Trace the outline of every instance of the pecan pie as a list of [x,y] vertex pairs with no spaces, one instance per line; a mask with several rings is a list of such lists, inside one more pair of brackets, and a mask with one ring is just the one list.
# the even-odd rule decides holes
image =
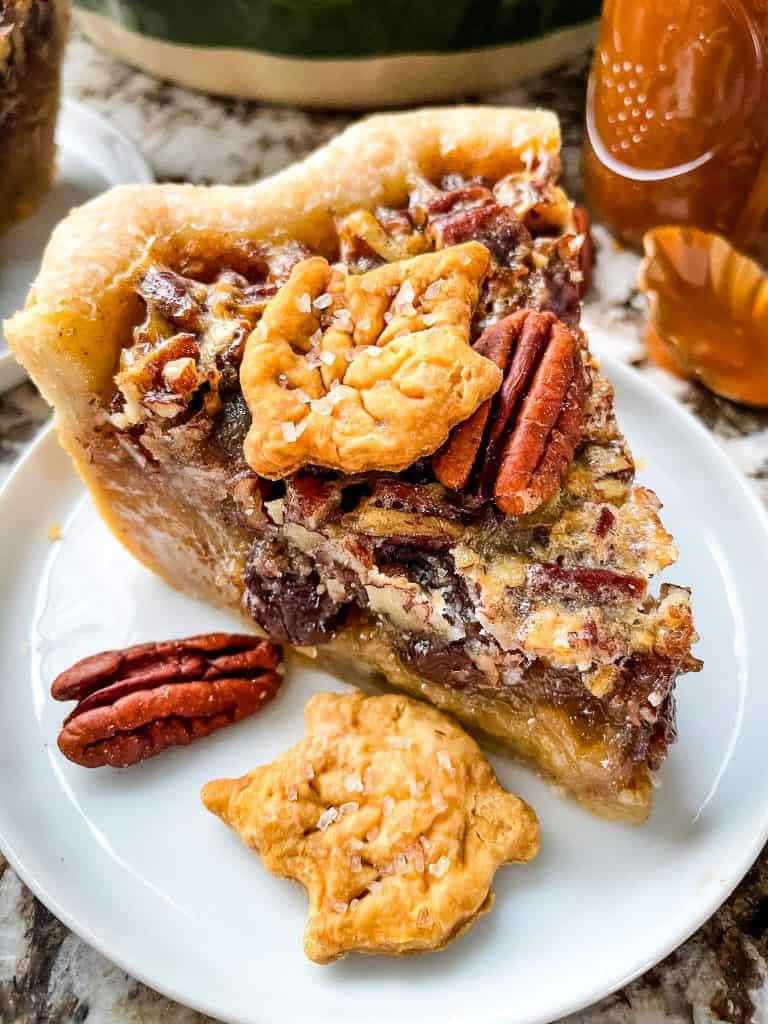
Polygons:
[[304,162],[263,183],[242,189],[169,186],[119,189],[74,213],[57,229],[25,308],[6,328],[13,347],[56,409],[60,435],[115,535],[142,561],[184,591],[244,612],[271,637],[342,674],[384,681],[425,698],[530,760],[595,812],[637,822],[650,810],[651,778],[675,736],[673,688],[677,675],[700,667],[690,650],[695,637],[687,589],[666,584],[652,596],[648,579],[676,559],[675,546],[659,521],[656,495],[633,484],[634,461],[614,418],[613,396],[578,325],[585,272],[583,222],[557,184],[559,137],[556,119],[549,113],[475,107],[389,115],[362,121]]

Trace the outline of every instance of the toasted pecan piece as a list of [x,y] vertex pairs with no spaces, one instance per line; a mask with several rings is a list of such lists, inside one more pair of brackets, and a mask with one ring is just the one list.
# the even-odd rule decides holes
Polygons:
[[505,376],[499,393],[480,407],[472,417],[454,429],[446,445],[433,458],[433,467],[438,480],[451,489],[467,489],[485,499],[493,498],[500,509],[508,515],[525,515],[557,494],[569,466],[581,432],[586,385],[578,338],[567,326],[556,319],[553,314],[519,310],[484,331],[473,347],[501,367]]
[[542,592],[568,594],[577,591],[604,603],[613,600],[621,600],[628,597],[640,599],[644,597],[647,587],[646,578],[602,568],[578,567],[567,568],[556,564],[541,563],[531,568],[530,578],[535,588]]
[[362,253],[374,259],[390,262],[409,258],[428,250],[429,240],[423,232],[413,232],[407,217],[403,218],[408,225],[397,223],[392,226],[401,230],[388,231],[386,221],[383,225],[372,212],[360,209],[349,214],[339,222],[338,229],[342,259],[348,263],[354,262]]
[[180,640],[142,644],[122,650],[106,651],[83,659],[53,680],[51,695],[60,701],[77,700],[78,704],[65,721],[57,742],[61,751],[69,760],[86,767],[125,767],[152,756],[173,745],[183,745],[256,712],[276,694],[283,680],[279,670],[281,651],[277,645],[250,635],[212,633]]
[[583,236],[579,250],[579,269],[581,276],[579,291],[580,298],[585,296],[591,287],[592,275],[595,259],[594,243],[592,238],[590,218],[585,208],[580,206],[574,206],[572,212],[572,219],[573,225],[578,234]]

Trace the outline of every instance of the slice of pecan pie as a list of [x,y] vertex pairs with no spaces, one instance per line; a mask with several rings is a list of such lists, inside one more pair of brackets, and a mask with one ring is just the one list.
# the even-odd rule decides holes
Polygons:
[[245,612],[273,638],[355,680],[368,675],[426,698],[532,761],[595,812],[638,822],[650,811],[651,777],[675,735],[673,686],[678,674],[697,669],[688,590],[664,584],[658,597],[648,594],[648,579],[677,557],[651,491],[633,486],[634,464],[614,417],[612,392],[578,327],[583,234],[557,181],[559,134],[553,115],[507,109],[457,108],[378,117],[360,123],[298,166],[251,188],[168,187],[121,189],[73,213],[55,233],[25,309],[7,327],[8,338],[56,410],[60,435],[115,535],[140,559],[181,590]]

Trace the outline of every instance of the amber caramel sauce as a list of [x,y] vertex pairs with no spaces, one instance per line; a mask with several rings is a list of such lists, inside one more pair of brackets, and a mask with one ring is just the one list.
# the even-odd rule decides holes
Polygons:
[[696,378],[717,394],[741,403],[761,406],[768,405],[768,278],[758,264],[741,254],[722,237],[690,228],[665,227],[648,232],[645,238],[646,257],[641,272],[641,285],[651,298],[649,357],[674,372],[682,368],[686,375]]
[[674,350],[670,344],[660,336],[653,324],[648,323],[645,334],[646,355],[651,362],[662,369],[682,379],[687,379],[688,375],[676,355]]
[[724,233],[748,251],[759,253],[768,235],[765,217],[768,201],[768,0],[606,0],[588,96],[584,173],[587,196],[593,213],[623,239],[638,245],[645,230],[660,224],[686,224]]

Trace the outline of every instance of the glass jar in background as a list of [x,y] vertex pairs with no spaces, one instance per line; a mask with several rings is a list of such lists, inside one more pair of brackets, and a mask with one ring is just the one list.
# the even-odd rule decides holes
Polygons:
[[683,224],[723,234],[739,247],[768,263],[768,0],[606,0],[588,91],[583,169],[586,195],[592,213],[625,242],[639,245],[646,230],[661,224]]

